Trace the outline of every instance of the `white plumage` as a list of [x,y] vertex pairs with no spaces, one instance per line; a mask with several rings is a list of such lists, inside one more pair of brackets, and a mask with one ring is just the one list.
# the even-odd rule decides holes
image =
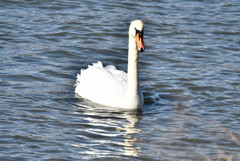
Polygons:
[[77,75],[76,87],[75,92],[76,93],[83,98],[87,99],[93,102],[107,106],[128,109],[141,109],[143,105],[143,97],[139,85],[137,64],[138,58],[138,50],[142,52],[145,48],[143,42],[143,24],[140,20],[136,20],[131,23],[129,30],[129,41],[128,74],[121,70],[117,70],[115,66],[111,65],[104,67],[101,62],[94,63],[86,69],[82,69],[80,74]]
[[121,107],[122,103],[122,99],[127,89],[127,74],[123,71],[118,70],[113,66],[109,66],[103,67],[102,62],[97,62],[99,63],[93,63],[93,65],[88,67],[86,70],[82,69],[80,74],[77,75],[77,86],[75,90],[75,92],[81,96],[81,97],[86,98],[94,102],[104,105],[114,107]]

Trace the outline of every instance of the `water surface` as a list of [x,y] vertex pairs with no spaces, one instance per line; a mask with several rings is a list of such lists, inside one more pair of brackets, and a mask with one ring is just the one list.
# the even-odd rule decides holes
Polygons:
[[[240,68],[240,4],[239,0],[217,1],[186,0],[180,1],[171,0],[161,1],[132,1],[126,0],[118,2],[110,0],[102,1],[92,0],[88,1],[60,0],[47,1],[43,0],[1,0],[0,5],[0,152],[0,160],[120,160],[209,160],[239,160],[240,156]],[[131,20],[140,19],[145,23],[145,42],[146,50],[140,54],[139,67],[141,84],[145,99],[145,103],[142,112],[137,113],[83,106],[83,101],[74,95],[74,86],[77,73],[88,65],[97,61],[102,61],[104,65],[111,64],[126,72],[127,63],[128,28]]]

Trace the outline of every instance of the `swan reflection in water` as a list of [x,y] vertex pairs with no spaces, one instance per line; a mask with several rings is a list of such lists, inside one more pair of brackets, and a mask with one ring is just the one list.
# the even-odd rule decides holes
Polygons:
[[77,128],[75,128],[77,141],[72,144],[72,146],[76,147],[79,154],[84,155],[82,159],[86,159],[119,156],[117,157],[126,156],[138,156],[141,152],[141,148],[136,146],[135,144],[139,140],[132,135],[136,134],[142,131],[135,127],[138,120],[137,112],[123,111],[119,111],[119,109],[112,109],[104,107],[104,108],[94,105],[89,106],[89,101],[86,106],[86,103],[81,102],[78,103],[79,107],[74,114],[78,116],[79,119]]
[[129,123],[123,124],[123,128],[117,128],[116,130],[120,132],[121,131],[122,131],[126,134],[123,135],[124,139],[124,143],[122,145],[124,146],[125,152],[124,150],[124,155],[133,156],[138,156],[139,152],[141,152],[141,148],[139,147],[134,146],[134,143],[138,141],[138,139],[132,136],[131,135],[131,134],[135,134],[141,132],[141,130],[136,128],[135,127],[135,126],[138,121],[138,116],[136,114],[132,114],[126,113],[124,115],[128,122]]

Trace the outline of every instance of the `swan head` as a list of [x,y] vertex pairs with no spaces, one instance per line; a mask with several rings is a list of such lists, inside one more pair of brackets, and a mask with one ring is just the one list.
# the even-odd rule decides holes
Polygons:
[[145,48],[143,40],[144,26],[142,21],[140,20],[134,20],[136,21],[132,21],[130,25],[129,31],[129,35],[130,35],[135,38],[136,42],[137,50],[142,52],[143,50],[144,52]]

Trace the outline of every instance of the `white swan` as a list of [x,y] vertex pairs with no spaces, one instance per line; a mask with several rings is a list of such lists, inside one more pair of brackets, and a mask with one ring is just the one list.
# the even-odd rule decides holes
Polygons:
[[83,98],[87,99],[94,103],[101,104],[107,106],[120,108],[134,110],[141,110],[144,102],[142,93],[140,89],[139,83],[138,70],[138,51],[142,51],[145,49],[143,41],[143,24],[141,20],[136,20],[131,22],[129,29],[129,38],[128,61],[128,74],[123,71],[117,69],[111,65],[104,67],[101,62],[93,63],[93,65],[84,70],[84,69],[81,70],[81,74],[77,74],[77,77],[75,93],[79,95]]

